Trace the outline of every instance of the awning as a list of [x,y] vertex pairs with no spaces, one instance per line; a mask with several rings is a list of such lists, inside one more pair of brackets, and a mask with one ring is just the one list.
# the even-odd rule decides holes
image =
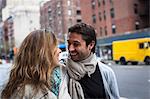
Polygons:
[[64,44],[60,44],[57,46],[61,49],[62,48],[66,48],[66,45]]

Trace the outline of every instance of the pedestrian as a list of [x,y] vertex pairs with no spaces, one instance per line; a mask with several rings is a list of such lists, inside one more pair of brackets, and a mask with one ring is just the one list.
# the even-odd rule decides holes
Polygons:
[[69,28],[68,33],[69,31],[68,38],[68,48],[70,56],[69,57],[67,62],[67,66],[68,74],[70,78],[69,83],[69,92],[72,98],[73,99],[119,99],[119,93],[116,78],[114,73],[112,69],[106,65],[100,62],[97,58],[95,54],[96,39],[96,35],[95,31],[93,27],[84,23],[79,23],[81,24],[77,24]]
[[63,72],[63,66],[59,66],[59,54],[61,50],[57,47],[57,40],[55,36],[52,32],[44,30],[36,30],[32,32],[24,39],[24,40],[21,45],[15,57],[15,58],[8,82],[2,92],[1,97],[3,99],[70,99],[70,96],[68,92],[67,80],[65,69]]

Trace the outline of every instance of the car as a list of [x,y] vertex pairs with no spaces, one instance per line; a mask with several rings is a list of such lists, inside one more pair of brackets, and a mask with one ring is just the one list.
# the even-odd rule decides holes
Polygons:
[[59,59],[60,63],[65,63],[67,58],[68,58],[68,52],[66,51],[64,51],[59,54]]
[[0,64],[2,64],[2,59],[0,59]]

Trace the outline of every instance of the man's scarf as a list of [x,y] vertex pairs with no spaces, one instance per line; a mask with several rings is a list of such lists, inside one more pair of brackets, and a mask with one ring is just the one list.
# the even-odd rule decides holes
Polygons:
[[73,99],[84,99],[84,95],[83,90],[79,82],[77,81],[79,80],[85,76],[85,74],[88,74],[89,78],[90,76],[90,75],[94,73],[96,68],[97,63],[96,56],[95,54],[91,53],[89,57],[86,59],[82,61],[78,62],[74,62],[73,60],[69,59],[68,59],[67,63],[67,67],[68,73],[70,77],[69,84],[69,92],[72,98]]

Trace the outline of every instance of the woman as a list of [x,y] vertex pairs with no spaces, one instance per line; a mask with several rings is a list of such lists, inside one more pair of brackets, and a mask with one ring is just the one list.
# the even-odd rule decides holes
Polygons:
[[59,63],[59,59],[58,59],[60,51],[60,50],[57,46],[57,39],[56,39],[54,34],[47,31],[37,30],[32,32],[31,32],[23,41],[17,54],[13,65],[13,69],[11,71],[9,80],[7,84],[3,90],[1,95],[2,99],[40,99],[44,98],[49,99],[55,99],[59,98],[64,99],[70,99],[67,88],[67,79],[66,75],[65,68],[61,67],[58,67]]

